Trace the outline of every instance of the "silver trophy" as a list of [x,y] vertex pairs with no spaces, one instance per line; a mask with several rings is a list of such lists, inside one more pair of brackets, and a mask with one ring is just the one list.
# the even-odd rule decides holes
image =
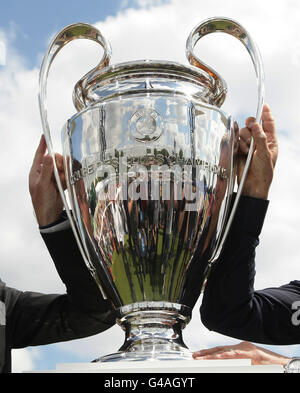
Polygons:
[[226,96],[227,89],[225,81],[212,69],[197,58],[193,51],[198,40],[208,34],[216,32],[228,33],[239,39],[247,49],[254,65],[258,82],[258,97],[257,120],[260,121],[263,103],[263,67],[258,49],[246,30],[235,21],[225,18],[211,18],[198,25],[187,39],[186,54],[190,65],[183,65],[175,62],[146,60],[110,65],[111,52],[110,45],[99,31],[90,25],[80,23],[66,27],[53,40],[43,62],[40,75],[40,111],[48,149],[54,158],[51,135],[48,124],[46,99],[48,73],[54,57],[66,44],[76,39],[88,39],[99,43],[105,52],[99,64],[76,84],[73,93],[73,100],[77,113],[67,121],[62,131],[62,145],[67,183],[67,191],[63,191],[55,164],[55,174],[62,198],[83,258],[104,297],[110,299],[118,315],[117,322],[126,333],[125,342],[118,352],[101,357],[99,361],[174,360],[192,359],[191,352],[183,342],[182,330],[190,320],[193,307],[205,285],[211,266],[220,254],[236,209],[253,151],[253,141],[233,206],[232,202],[236,173],[236,155],[238,147],[238,127],[231,116],[219,109]]

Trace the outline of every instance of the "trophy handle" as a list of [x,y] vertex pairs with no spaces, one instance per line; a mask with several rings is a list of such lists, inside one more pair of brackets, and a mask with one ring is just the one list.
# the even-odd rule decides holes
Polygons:
[[[57,168],[55,157],[55,153],[53,149],[51,134],[48,121],[47,110],[47,82],[50,68],[55,57],[64,46],[75,39],[87,39],[95,41],[103,47],[104,53],[100,63],[91,71],[94,72],[108,65],[111,57],[111,48],[109,44],[102,35],[99,30],[88,24],[79,23],[70,25],[63,29],[52,41],[42,63],[39,80],[39,105],[42,124],[49,154],[52,156],[54,165],[54,173],[59,191],[62,199],[75,237],[84,261],[90,269],[91,265],[87,254],[84,249],[83,245],[78,234],[74,219],[71,213],[60,179]],[[97,280],[101,292],[104,298],[107,298],[102,287],[99,282],[99,280]],[[79,92],[77,88],[76,94],[73,98],[79,99]],[[83,83],[86,77],[86,76],[78,83]]]
[[[217,87],[224,86],[220,94],[216,97],[216,101],[219,106],[223,103],[226,93],[226,83],[215,71],[197,58],[193,51],[194,48],[199,39],[209,34],[217,32],[221,32],[229,34],[240,40],[246,48],[250,56],[255,69],[257,79],[258,93],[258,100],[256,116],[256,121],[260,124],[264,102],[264,71],[261,56],[258,47],[249,34],[241,25],[232,19],[221,17],[207,19],[194,28],[188,38],[186,46],[186,55],[191,65],[195,66],[203,70],[213,78]],[[248,171],[252,158],[254,146],[253,138],[252,138],[242,177],[238,188],[236,197],[231,211],[221,240],[215,252],[210,260],[210,265],[219,257],[234,217]]]

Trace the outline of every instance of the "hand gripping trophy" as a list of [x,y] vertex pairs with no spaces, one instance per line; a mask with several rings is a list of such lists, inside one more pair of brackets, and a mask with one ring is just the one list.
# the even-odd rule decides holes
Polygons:
[[68,43],[76,39],[89,39],[98,43],[105,49],[100,64],[76,83],[73,93],[73,100],[77,113],[67,121],[62,131],[62,145],[68,190],[63,190],[55,165],[56,180],[83,259],[104,297],[110,299],[118,315],[117,321],[126,333],[125,342],[118,352],[99,358],[101,362],[127,360],[175,360],[192,359],[191,353],[182,340],[182,330],[191,318],[192,308],[209,278],[210,267],[219,256],[235,212],[253,151],[252,141],[243,176],[233,204],[232,199],[236,174],[236,157],[238,146],[238,128],[232,117],[220,109],[227,92],[226,83],[215,71],[200,61],[192,52],[199,39],[210,33],[223,32],[238,38],[248,50],[255,68],[258,84],[257,120],[260,121],[263,104],[263,67],[258,49],[246,30],[235,21],[225,18],[211,18],[198,25],[187,39],[186,54],[190,65],[186,66],[174,62],[146,60],[110,65],[111,52],[110,45],[98,30],[90,25],[80,23],[68,26],[54,38],[44,59],[40,75],[40,111],[49,152],[54,157],[51,135],[47,119],[47,80],[50,67],[57,53]]

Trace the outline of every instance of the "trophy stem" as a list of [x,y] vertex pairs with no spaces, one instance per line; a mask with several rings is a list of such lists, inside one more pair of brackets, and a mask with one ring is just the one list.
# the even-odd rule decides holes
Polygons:
[[135,303],[118,309],[120,317],[118,322],[126,333],[126,337],[124,343],[117,353],[111,354],[100,358],[98,361],[102,362],[160,360],[192,360],[192,353],[183,342],[182,335],[182,330],[190,320],[191,316],[191,308],[174,303],[162,302],[144,302],[140,303]]

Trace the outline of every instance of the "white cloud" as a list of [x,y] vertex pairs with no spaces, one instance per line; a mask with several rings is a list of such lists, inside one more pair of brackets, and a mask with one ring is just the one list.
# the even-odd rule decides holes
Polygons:
[[[162,5],[169,1],[167,0],[132,0],[131,3],[132,4],[142,8],[149,8]],[[129,6],[130,2],[129,0],[123,0],[121,6],[122,10],[123,8],[127,8]]]
[[[283,284],[298,277],[300,253],[298,247],[300,210],[298,202],[300,171],[298,163],[300,141],[299,132],[300,127],[298,90],[300,86],[298,17],[300,10],[299,1],[274,0],[271,4],[258,0],[244,1],[234,0],[201,2],[194,0],[173,0],[166,4],[148,1],[139,1],[140,9],[129,8],[97,25],[112,45],[113,51],[112,64],[146,58],[176,61],[187,64],[185,57],[185,42],[189,33],[195,25],[208,17],[219,15],[231,17],[243,24],[257,42],[264,60],[266,76],[266,97],[273,111],[279,133],[280,152],[270,196],[271,202],[257,255],[257,288]],[[27,183],[29,169],[41,132],[37,100],[38,86],[38,69],[27,69],[23,61],[13,49],[13,43],[6,39],[7,49],[7,67],[0,67],[0,129],[1,143],[0,166],[1,192],[1,247],[0,254],[2,279],[10,285],[18,288],[48,292],[63,290],[50,259],[40,238],[33,216]],[[240,43],[232,38],[219,35],[214,38],[208,37],[198,44],[196,51],[199,57],[218,71],[228,82],[230,92],[224,108],[236,116],[245,116],[255,112],[256,92],[255,78],[249,56]],[[52,129],[59,130],[68,117],[74,113],[71,100],[72,87],[77,80],[96,64],[100,56],[96,44],[80,43],[72,44],[64,49],[54,65],[49,81],[49,109]],[[113,352],[122,344],[123,334],[120,328],[116,327],[93,338],[60,345],[67,350],[90,353],[98,344],[102,354]],[[227,342],[228,338],[207,331],[200,323],[197,307],[194,318],[184,335],[192,350]],[[28,356],[28,352],[24,351],[22,356]],[[84,57],[80,52],[84,46]]]
[[12,352],[12,372],[15,373],[20,373],[34,370],[36,366],[36,361],[38,361],[40,354],[38,349],[32,349],[24,348],[26,349],[22,349],[14,350]]

